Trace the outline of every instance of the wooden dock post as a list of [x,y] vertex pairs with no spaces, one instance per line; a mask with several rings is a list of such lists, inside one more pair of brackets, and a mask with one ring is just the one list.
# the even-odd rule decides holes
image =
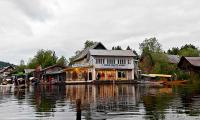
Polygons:
[[76,120],[81,120],[81,99],[77,99],[76,102],[77,115]]

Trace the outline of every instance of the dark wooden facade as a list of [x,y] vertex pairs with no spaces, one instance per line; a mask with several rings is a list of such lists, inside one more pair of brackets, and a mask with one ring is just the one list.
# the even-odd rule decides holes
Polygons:
[[58,65],[54,65],[43,69],[39,71],[35,71],[33,72],[33,76],[39,79],[41,83],[51,83],[52,81],[56,81],[56,83],[65,82],[66,77],[66,73],[64,72],[64,68],[66,67]]
[[179,68],[186,71],[191,72],[196,72],[200,73],[200,57],[181,57],[180,62],[178,64],[178,68]]
[[62,70],[66,67],[58,65],[54,65],[49,67],[48,67],[44,69],[42,69],[41,73],[42,71],[42,76],[43,80],[47,81],[48,82],[53,81],[51,80],[56,80],[56,82],[64,82],[66,77],[65,72]]

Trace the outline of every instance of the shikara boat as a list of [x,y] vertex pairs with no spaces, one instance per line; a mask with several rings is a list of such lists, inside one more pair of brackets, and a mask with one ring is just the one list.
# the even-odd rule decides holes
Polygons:
[[164,85],[183,85],[187,83],[189,81],[185,80],[175,80],[171,81],[166,81],[165,80]]
[[[143,80],[138,82],[141,83],[146,84],[159,85],[163,84],[167,81],[163,80],[163,78],[166,79],[166,80],[171,79],[172,75],[160,74],[141,74],[141,78],[142,76]],[[157,78],[162,78],[161,80],[157,80]]]
[[25,87],[27,86],[25,80],[26,79],[21,78],[19,78],[15,80],[14,83],[15,87],[21,89],[27,88]]

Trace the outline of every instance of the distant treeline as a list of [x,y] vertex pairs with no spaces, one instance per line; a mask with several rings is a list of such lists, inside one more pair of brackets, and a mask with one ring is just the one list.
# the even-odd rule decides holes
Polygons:
[[2,68],[8,66],[16,66],[7,62],[0,61],[0,68]]
[[177,64],[171,64],[169,61],[168,55],[177,55],[177,57],[181,58],[182,56],[187,57],[199,57],[200,53],[200,52],[199,48],[191,44],[187,44],[180,47],[181,48],[175,47],[174,47],[168,50],[167,52],[162,49],[162,46],[155,37],[153,38],[146,39],[141,43],[139,44],[140,48],[142,55],[141,53],[140,59],[139,66],[143,73],[149,73],[168,74],[175,75],[179,78],[177,79],[188,79],[192,77],[190,76],[189,76],[188,72],[183,71],[177,68]]

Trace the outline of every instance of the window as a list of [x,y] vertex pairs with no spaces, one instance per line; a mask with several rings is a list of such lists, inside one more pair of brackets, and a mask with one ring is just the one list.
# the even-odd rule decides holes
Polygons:
[[131,60],[129,58],[128,60],[128,64],[131,64]]
[[111,58],[108,58],[107,60],[107,64],[115,64],[115,59]]
[[126,78],[126,72],[124,71],[118,71],[118,78],[120,79],[124,78],[122,79]]
[[105,62],[106,61],[102,58],[97,58],[96,60],[96,64],[104,64]]
[[118,64],[126,64],[126,59],[118,59]]

